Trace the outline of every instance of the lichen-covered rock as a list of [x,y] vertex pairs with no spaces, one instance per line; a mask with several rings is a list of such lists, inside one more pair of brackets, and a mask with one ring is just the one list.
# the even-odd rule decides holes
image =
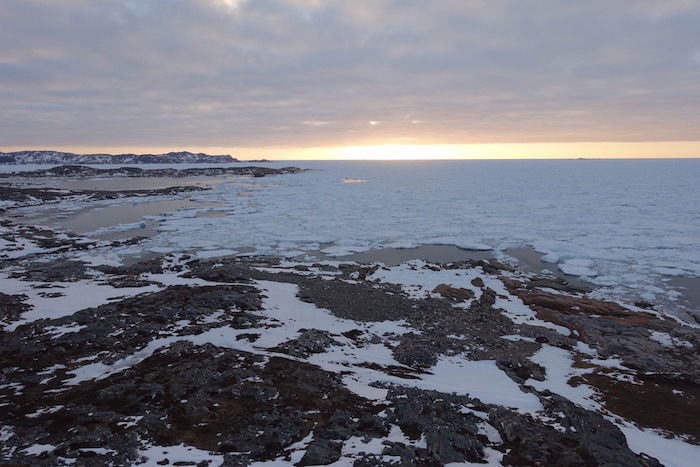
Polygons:
[[339,344],[336,340],[332,338],[329,332],[313,329],[309,330],[303,330],[301,334],[296,338],[283,343],[270,350],[282,353],[288,354],[295,357],[306,358],[312,354],[324,352],[330,346]]

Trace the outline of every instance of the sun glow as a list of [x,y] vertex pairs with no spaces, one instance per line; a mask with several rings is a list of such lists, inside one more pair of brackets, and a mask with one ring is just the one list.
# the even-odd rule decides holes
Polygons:
[[[524,159],[627,158],[700,158],[700,141],[664,141],[662,142],[569,142],[547,143],[428,144],[397,144],[337,146],[293,147],[171,146],[144,147],[128,146],[111,147],[59,146],[43,146],[31,148],[37,150],[56,150],[79,153],[145,153],[156,154],[184,150],[214,154],[231,154],[242,160],[259,159],[282,160],[428,160],[451,159]],[[0,151],[21,151],[27,147],[0,147]]]
[[700,157],[700,141],[670,141],[666,142],[588,142],[469,144],[407,145],[398,144],[388,145],[349,146],[329,149],[314,154],[306,153],[312,158],[351,160],[427,160],[450,159],[545,159],[568,158],[644,158],[673,157],[677,158]]
[[452,145],[377,145],[373,146],[351,146],[339,148],[333,151],[333,158],[349,160],[410,160],[433,159],[452,159],[460,157],[460,151]]

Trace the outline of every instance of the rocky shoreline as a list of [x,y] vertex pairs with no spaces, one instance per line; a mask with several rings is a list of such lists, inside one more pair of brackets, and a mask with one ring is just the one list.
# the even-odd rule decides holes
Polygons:
[[250,166],[240,167],[219,167],[176,169],[171,168],[159,169],[144,169],[137,167],[126,167],[103,169],[77,165],[63,165],[51,168],[32,171],[8,172],[0,172],[0,213],[10,207],[18,207],[43,204],[67,200],[88,202],[93,201],[152,196],[170,196],[182,193],[201,191],[209,188],[200,186],[176,186],[152,189],[112,191],[106,190],[71,190],[49,187],[25,187],[17,183],[27,179],[58,178],[64,179],[79,178],[155,178],[168,177],[172,178],[230,176],[241,176],[262,177],[274,175],[299,173],[306,170],[295,167],[274,168]]
[[442,465],[465,462],[511,465],[669,465],[700,453],[700,391],[700,329],[643,307],[595,300],[560,279],[526,273],[493,260],[446,263],[409,262],[396,267],[336,262],[301,263],[273,257],[227,257],[200,259],[186,255],[162,255],[140,262],[116,263],[103,254],[121,243],[97,241],[4,221],[0,226],[0,285],[0,320],[3,325],[0,342],[0,460],[15,465],[268,465],[272,461],[297,465]]
[[139,164],[170,164],[193,163],[234,163],[239,162],[236,158],[229,155],[210,155],[202,153],[192,153],[187,151],[171,152],[164,154],[80,154],[47,150],[28,150],[12,152],[0,152],[0,164],[14,165],[19,164]]
[[80,165],[62,165],[51,168],[31,171],[7,172],[0,172],[0,178],[33,178],[56,177],[183,177],[206,176],[235,175],[259,177],[273,175],[298,173],[308,170],[294,167],[275,168],[252,166],[188,168],[184,169],[169,168],[149,169],[143,169],[139,167],[124,167],[103,169]]

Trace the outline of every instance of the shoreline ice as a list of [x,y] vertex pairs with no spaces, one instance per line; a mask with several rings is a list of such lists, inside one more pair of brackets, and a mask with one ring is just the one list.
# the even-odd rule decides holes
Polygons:
[[[401,163],[304,161],[297,164],[313,170],[294,175],[219,184],[206,191],[196,193],[197,203],[215,203],[217,217],[208,217],[206,207],[196,217],[191,210],[179,210],[155,217],[158,233],[147,240],[142,247],[158,252],[211,251],[244,251],[290,257],[316,252],[335,257],[380,248],[407,248],[433,244],[452,245],[468,249],[492,249],[504,259],[507,249],[528,246],[543,254],[543,259],[558,264],[563,272],[579,275],[597,286],[601,297],[665,302],[667,306],[683,309],[682,298],[670,277],[700,277],[700,189],[696,182],[700,177],[700,160],[650,160],[644,161],[592,160],[588,161],[508,161],[410,162]],[[287,165],[287,161],[266,164],[269,168]],[[359,179],[364,183],[343,183],[348,179]]]

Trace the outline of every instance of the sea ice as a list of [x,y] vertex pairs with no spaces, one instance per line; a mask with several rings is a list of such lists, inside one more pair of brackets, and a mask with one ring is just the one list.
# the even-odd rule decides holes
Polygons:
[[[475,161],[378,164],[369,162],[332,162],[304,161],[296,164],[314,169],[305,173],[218,184],[211,190],[197,194],[197,201],[218,204],[217,210],[225,210],[227,216],[213,218],[182,211],[159,217],[158,234],[144,243],[144,247],[156,251],[237,250],[251,246],[256,253],[292,256],[322,250],[325,254],[338,256],[378,248],[444,243],[469,248],[502,250],[529,245],[545,254],[544,260],[559,262],[564,272],[586,276],[614,298],[638,297],[643,291],[656,290],[645,299],[658,300],[673,298],[672,287],[662,281],[664,275],[700,276],[700,220],[695,209],[700,203],[700,161],[599,161]],[[337,183],[342,178],[367,180],[363,183]],[[290,164],[287,160],[272,167]]]

